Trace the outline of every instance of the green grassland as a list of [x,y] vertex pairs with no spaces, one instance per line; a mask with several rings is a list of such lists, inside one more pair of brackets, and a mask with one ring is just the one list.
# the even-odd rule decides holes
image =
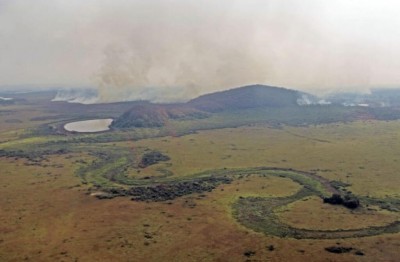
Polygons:
[[[299,118],[300,113],[293,109],[253,109],[216,113],[207,118],[169,121],[164,127],[115,130],[97,134],[46,133],[46,126],[58,127],[73,117],[64,115],[60,118],[36,119],[47,112],[42,107],[31,105],[13,106],[13,113],[1,115],[0,171],[0,260],[11,261],[31,260],[36,261],[91,261],[96,260],[121,261],[200,261],[246,261],[245,251],[254,251],[255,255],[249,259],[260,261],[313,261],[317,255],[322,260],[361,261],[396,261],[400,239],[399,228],[400,142],[400,121],[353,121],[353,113],[342,108],[327,111],[308,108],[307,118]],[[131,201],[129,196],[100,200],[89,194],[114,188],[149,187],[156,185],[180,183],[225,176],[232,179],[231,183],[218,184],[211,192],[193,193],[162,202]],[[335,184],[341,192],[350,192],[360,198],[362,206],[354,212],[343,207],[322,204],[320,197],[330,195],[332,188]],[[365,256],[357,257],[352,253],[336,255],[326,252],[324,248],[337,243],[364,251]],[[171,159],[145,167],[139,165],[142,156],[148,151],[159,151]],[[92,116],[105,116],[104,111],[91,112]],[[12,118],[20,119],[21,123],[5,121]],[[274,245],[274,252],[267,248]]]

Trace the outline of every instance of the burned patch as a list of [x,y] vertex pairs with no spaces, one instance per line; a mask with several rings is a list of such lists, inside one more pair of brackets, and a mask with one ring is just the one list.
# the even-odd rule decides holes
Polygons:
[[116,188],[108,189],[104,190],[107,198],[121,196],[132,196],[132,200],[137,201],[152,201],[157,202],[171,200],[186,195],[197,193],[210,192],[218,186],[218,185],[231,183],[232,179],[227,177],[206,177],[208,178],[197,179],[190,181],[172,183],[166,184],[168,183],[151,186],[142,186],[132,187],[128,189],[120,188]]
[[341,254],[342,253],[348,253],[352,251],[354,249],[351,247],[336,246],[332,246],[330,247],[326,247],[325,250],[331,253]]
[[161,153],[162,152],[154,151],[150,151],[152,152],[145,153],[142,157],[141,162],[140,160],[139,166],[140,168],[144,168],[162,161],[166,161],[170,160],[170,157]]
[[337,194],[333,194],[331,197],[327,197],[323,198],[323,202],[326,203],[328,203],[334,205],[342,205],[350,209],[355,209],[360,206],[360,202],[359,199],[354,196],[348,195],[347,195],[343,197],[341,195]]

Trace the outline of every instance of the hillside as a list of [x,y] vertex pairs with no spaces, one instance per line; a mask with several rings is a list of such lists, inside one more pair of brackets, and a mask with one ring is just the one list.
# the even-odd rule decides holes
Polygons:
[[229,110],[263,107],[289,107],[298,106],[297,101],[303,93],[299,92],[299,91],[276,87],[261,85],[250,85],[219,92],[203,95],[188,102],[187,104],[197,109],[209,112],[215,112]]
[[179,119],[183,120],[192,119],[196,119],[208,117],[211,113],[215,113],[223,111],[236,110],[241,110],[255,108],[287,108],[298,107],[297,101],[304,93],[297,91],[283,88],[260,85],[251,85],[213,93],[201,96],[190,101],[184,104],[153,104],[149,103],[140,105],[136,105],[124,113],[113,122],[112,127],[118,128],[141,127],[161,127],[170,119]]
[[184,105],[160,105],[148,103],[149,104],[136,105],[124,113],[119,117],[112,122],[112,127],[117,128],[144,127],[160,127],[164,125],[167,120],[172,119],[178,119],[182,120],[187,119],[202,118],[207,117],[207,113],[188,107]]

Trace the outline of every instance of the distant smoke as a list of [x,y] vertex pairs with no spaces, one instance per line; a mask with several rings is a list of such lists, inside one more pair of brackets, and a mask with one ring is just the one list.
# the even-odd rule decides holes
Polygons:
[[137,40],[127,45],[112,45],[105,50],[103,64],[96,77],[99,94],[99,100],[106,102],[125,100],[149,100],[155,102],[181,102],[208,92],[255,83],[265,83],[269,74],[268,59],[263,59],[261,54],[252,49],[252,42],[247,42],[250,36],[242,35],[240,39],[235,35],[228,36],[214,35],[208,31],[207,36],[201,36],[202,32],[196,30],[196,36],[191,35],[189,28],[183,28],[184,33],[176,30],[169,31],[166,35],[155,37],[148,31],[135,33]]
[[317,103],[317,104],[322,105],[329,105],[333,103],[324,99],[321,100],[320,99]]
[[[117,37],[105,48],[101,67],[95,75],[94,80],[98,87],[99,101],[104,102],[127,100],[149,100],[155,102],[181,102],[202,94],[250,84],[268,84],[273,85],[279,83],[278,79],[295,68],[299,58],[294,58],[290,61],[286,58],[293,55],[298,50],[301,54],[302,40],[318,36],[313,27],[313,19],[300,13],[294,15],[286,9],[296,8],[280,3],[248,5],[229,1],[207,1],[205,6],[202,1],[175,1],[136,2],[129,11],[132,19],[122,20],[127,23],[105,19],[112,24],[103,22],[98,25],[115,29],[112,35]],[[293,33],[293,27],[303,26],[307,34],[301,36]],[[292,4],[301,10],[306,9],[303,5]],[[126,12],[117,11],[123,18]],[[262,8],[263,12],[257,9],[258,5]],[[288,47],[292,51],[287,53]]]
[[[110,13],[104,12],[99,26],[113,29],[111,41],[105,49],[102,64],[95,78],[99,93],[99,100],[104,102],[141,99],[156,102],[170,102],[183,101],[205,93],[256,83],[297,88],[330,89],[340,86],[358,86],[358,89],[368,89],[375,74],[396,75],[398,71],[384,70],[387,65],[382,65],[382,57],[376,58],[377,46],[373,44],[376,39],[370,36],[370,31],[360,32],[359,27],[380,22],[379,18],[375,17],[371,20],[369,16],[351,12],[347,12],[341,17],[330,8],[337,8],[341,13],[346,3],[342,0],[336,4],[324,4],[319,1],[311,1],[308,5],[301,1],[256,1],[252,4],[248,1],[185,1],[179,0],[137,2],[126,6],[128,10],[112,9]],[[353,21],[353,15],[361,15],[362,22],[358,24]],[[117,21],[110,20],[111,15],[122,17]],[[398,65],[390,58],[391,70]],[[371,5],[367,11],[374,12]]]
[[331,102],[324,99],[320,99],[314,96],[312,97],[308,96],[310,95],[305,94],[301,94],[301,95],[297,100],[297,104],[301,106],[314,105],[330,105],[331,103]]
[[[293,88],[322,95],[338,89],[356,91],[366,90],[372,87],[398,86],[400,82],[400,49],[400,36],[397,32],[400,26],[399,1],[387,1],[337,0],[333,1],[265,0],[238,1],[226,0],[112,0],[78,0],[60,1],[38,0],[0,0],[0,86],[17,86],[32,85],[38,88],[57,86],[95,86],[99,95],[84,102],[106,102],[141,99],[156,102],[169,102],[184,101],[202,94],[250,84],[263,84]],[[79,97],[67,101],[80,101]]]
[[101,102],[99,100],[99,99],[97,91],[88,89],[69,89],[65,90],[59,90],[56,95],[51,101],[63,101],[71,103],[92,104]]
[[307,95],[303,94],[302,96],[301,94],[301,97],[297,99],[297,104],[301,106],[306,105],[311,105],[315,103],[312,101],[311,100]]
[[1,97],[0,95],[0,100],[6,101],[10,101],[14,99],[13,98],[5,97]]

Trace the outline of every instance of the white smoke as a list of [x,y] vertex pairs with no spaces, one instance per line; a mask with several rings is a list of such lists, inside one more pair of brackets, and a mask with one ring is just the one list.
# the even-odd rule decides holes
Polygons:
[[297,99],[297,104],[301,106],[310,105],[314,104],[313,103],[309,97],[307,95],[303,94],[302,94],[300,98]]
[[329,105],[333,103],[324,99],[321,100],[320,99],[317,103],[317,104],[322,105]]
[[[277,86],[294,86],[313,93],[345,87],[359,91],[374,86],[397,85],[400,81],[400,60],[395,58],[400,56],[400,36],[397,32],[400,26],[399,1],[390,0],[386,1],[338,0],[333,1],[263,0],[242,1],[220,0],[147,0],[115,0],[111,1],[89,0],[50,1],[46,0],[0,0],[0,50],[8,50],[1,53],[0,66],[0,86],[31,85],[39,87],[64,86],[98,86],[98,97],[83,100],[93,102],[107,102],[139,99],[168,102],[181,101],[206,93],[256,83]],[[81,101],[78,96],[67,101]],[[62,96],[56,99],[67,99]]]
[[98,103],[100,102],[98,96],[97,92],[95,90],[87,89],[68,89],[64,90],[59,90],[56,95],[51,101],[55,102],[60,101],[72,103],[91,104]]
[[5,97],[1,97],[0,95],[0,100],[6,101],[10,101],[14,99],[13,98]]
[[331,102],[324,99],[318,100],[315,99],[317,98],[311,98],[306,94],[302,94],[297,100],[297,104],[300,106],[317,105],[330,105],[331,103]]

